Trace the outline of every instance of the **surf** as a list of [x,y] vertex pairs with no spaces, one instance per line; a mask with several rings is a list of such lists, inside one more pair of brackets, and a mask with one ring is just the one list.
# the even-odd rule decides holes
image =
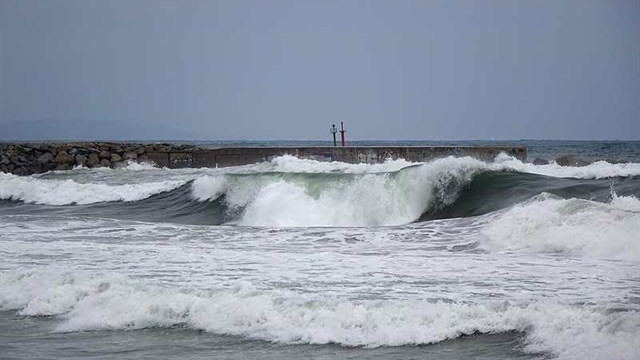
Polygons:
[[[43,209],[61,214],[91,214],[95,216],[120,217],[124,214],[131,219],[198,224],[279,227],[305,227],[394,226],[429,220],[483,215],[515,205],[542,193],[547,193],[566,198],[583,198],[605,202],[611,200],[611,186],[622,196],[640,196],[640,177],[629,164],[593,164],[591,169],[561,169],[557,176],[550,176],[556,167],[548,165],[539,166],[523,163],[509,157],[500,157],[489,163],[469,158],[444,158],[425,163],[410,163],[403,160],[395,160],[373,165],[362,164],[326,163],[283,156],[270,162],[224,170],[214,169],[171,170],[146,166],[133,169],[109,170],[80,169],[28,177],[0,173],[0,202],[0,210],[26,213]],[[125,182],[134,175],[138,182]]]
[[184,292],[176,289],[153,285],[121,275],[95,275],[84,273],[21,272],[6,274],[0,280],[4,292],[0,293],[0,311],[16,310],[23,316],[58,316],[60,320],[53,330],[57,332],[185,327],[217,334],[232,335],[284,344],[336,344],[352,347],[356,346],[373,347],[434,344],[468,335],[519,332],[527,334],[526,351],[532,353],[549,353],[563,359],[604,358],[634,359],[637,355],[637,333],[640,329],[640,314],[633,310],[606,312],[597,306],[564,304],[550,301],[526,301],[522,302],[484,301],[473,303],[415,300],[358,300],[258,288],[248,282],[239,281],[226,288]]

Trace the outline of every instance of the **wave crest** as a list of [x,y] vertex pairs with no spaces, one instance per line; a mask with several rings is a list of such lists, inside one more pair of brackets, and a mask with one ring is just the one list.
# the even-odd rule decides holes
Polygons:
[[632,196],[624,197],[615,196],[609,204],[580,199],[564,199],[544,193],[526,202],[517,205],[496,216],[482,231],[483,236],[481,247],[490,251],[526,251],[534,253],[561,253],[575,256],[640,261],[640,200]]
[[[635,174],[639,164],[594,164],[581,168],[561,168],[554,165],[536,166],[502,155],[491,164],[467,157],[460,158],[448,157],[420,164],[397,160],[372,165],[362,164],[328,163],[285,156],[266,163],[227,169],[204,169],[174,170],[143,167],[144,172],[134,171],[84,169],[42,177],[20,177],[0,173],[0,198],[49,205],[86,204],[121,201],[129,202],[143,200],[186,184],[191,189],[191,197],[173,194],[147,201],[155,206],[164,201],[167,208],[178,208],[185,212],[184,203],[196,201],[210,203],[190,209],[215,208],[213,212],[230,215],[220,219],[212,219],[209,223],[218,224],[230,221],[237,224],[252,226],[379,226],[398,225],[437,218],[476,216],[498,210],[530,198],[546,190],[564,197],[596,197],[600,201],[606,201],[607,191],[603,197],[603,182],[593,179],[606,175]],[[631,176],[614,180],[624,184],[624,195],[640,193],[636,179]],[[556,175],[564,177],[584,177],[592,180],[571,183],[572,179],[562,179],[538,176],[534,174]]]
[[323,344],[334,343],[349,346],[392,346],[429,344],[475,333],[525,332],[527,336],[527,350],[534,352],[550,352],[564,359],[601,358],[635,359],[639,354],[637,333],[640,329],[640,314],[636,311],[608,312],[596,307],[563,304],[551,302],[512,303],[508,302],[456,303],[413,300],[347,300],[317,295],[305,295],[283,290],[261,290],[246,282],[236,282],[232,288],[219,288],[206,291],[187,291],[150,285],[121,276],[95,276],[85,273],[59,273],[30,272],[5,274],[1,278],[0,309],[17,310],[23,315],[60,315],[63,320],[57,327],[57,331],[136,329],[181,325],[218,334],[236,335],[281,343]]
[[636,176],[640,175],[640,163],[620,163],[614,164],[604,161],[598,161],[585,166],[578,167],[566,166],[560,166],[554,162],[544,165],[535,165],[531,163],[526,163],[503,153],[496,157],[495,161],[489,168],[493,170],[511,170],[526,173],[542,175],[561,178],[598,179],[617,177],[623,177]]
[[317,174],[295,173],[228,174],[221,176],[199,178],[192,183],[192,196],[200,201],[218,199],[223,193],[225,203],[232,209],[240,209],[242,214],[237,223],[250,226],[381,226],[406,224],[417,220],[430,206],[442,206],[454,203],[460,188],[472,181],[474,174],[482,169],[485,163],[469,158],[435,160],[425,165],[405,167],[395,172],[348,174],[321,173]]
[[136,184],[110,185],[102,183],[79,183],[70,179],[63,180],[43,179],[0,173],[0,199],[9,200],[17,200],[31,203],[49,205],[90,204],[104,202],[123,201],[128,202],[141,200],[156,194],[174,189],[182,185],[184,181],[174,181],[152,182]]

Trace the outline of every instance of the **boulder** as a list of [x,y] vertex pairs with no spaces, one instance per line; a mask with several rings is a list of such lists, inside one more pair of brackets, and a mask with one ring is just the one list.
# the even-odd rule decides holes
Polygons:
[[112,163],[116,163],[122,161],[122,157],[116,153],[112,153],[110,158],[110,162]]
[[37,162],[41,164],[45,164],[50,163],[53,159],[53,155],[50,153],[48,152],[38,157]]
[[55,164],[51,162],[42,163],[38,162],[35,162],[31,168],[32,173],[41,173],[46,172],[52,170],[56,168]]
[[109,159],[111,157],[111,153],[110,152],[106,150],[102,150],[99,155],[100,158],[103,159]]
[[75,157],[76,165],[81,166],[85,166],[86,163],[88,158],[86,156],[79,154],[78,153]]
[[29,175],[29,172],[27,168],[23,166],[19,166],[21,167],[18,167],[13,170],[13,174],[22,176]]
[[126,152],[124,155],[124,159],[127,160],[136,160],[138,158],[138,154],[136,152],[130,151],[132,152]]
[[555,159],[556,164],[557,164],[561,166],[566,166],[579,167],[588,165],[592,162],[590,162],[584,159],[579,158],[574,155],[564,155]]
[[100,165],[104,167],[109,167],[111,166],[111,162],[110,161],[106,159],[103,159],[100,161]]
[[69,165],[75,163],[75,159],[65,151],[59,151],[55,158],[54,157],[54,162],[58,165]]
[[4,155],[2,155],[0,160],[0,164],[5,166],[10,164],[10,161],[8,157]]
[[603,160],[611,164],[618,164],[625,163],[629,163],[629,161],[628,160],[620,159],[615,159],[610,158]]
[[12,160],[15,164],[19,166],[25,165],[29,162],[28,161],[26,157],[21,155],[17,155],[12,158]]
[[549,161],[545,159],[539,158],[535,158],[533,162],[534,165],[545,165],[549,164]]
[[97,152],[94,152],[90,154],[85,165],[89,167],[94,167],[100,164],[100,160],[99,156]]

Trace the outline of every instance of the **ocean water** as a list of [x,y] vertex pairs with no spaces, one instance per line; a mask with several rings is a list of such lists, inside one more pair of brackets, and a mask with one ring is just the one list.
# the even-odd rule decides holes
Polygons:
[[[166,169],[135,163],[121,169],[78,169],[21,177],[0,172],[0,357],[4,359],[98,358],[103,359],[336,359],[640,359],[640,142],[526,142],[530,159],[572,153],[585,158],[623,160],[627,163],[596,162],[585,167],[538,166],[502,155],[490,162],[451,157],[418,164],[396,159],[380,164],[326,163],[283,156],[264,163],[220,169]],[[312,143],[226,143],[222,145],[316,145]]]

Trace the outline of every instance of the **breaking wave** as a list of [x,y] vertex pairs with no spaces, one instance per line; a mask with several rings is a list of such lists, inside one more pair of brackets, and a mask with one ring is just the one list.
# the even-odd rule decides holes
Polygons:
[[[397,160],[375,165],[328,163],[282,157],[266,163],[225,169],[168,170],[148,166],[111,170],[79,169],[26,177],[0,173],[0,213],[5,220],[8,265],[0,274],[0,311],[15,311],[24,316],[53,316],[56,332],[180,327],[287,344],[334,344],[371,347],[430,344],[478,333],[522,332],[527,351],[565,359],[601,358],[632,359],[640,358],[640,316],[634,271],[640,262],[640,164],[596,163],[579,168],[527,164],[501,155],[493,163],[451,157],[420,164]],[[387,285],[374,289],[385,295],[374,300],[365,292],[308,291],[309,286],[279,288],[278,281],[288,274],[270,267],[280,263],[282,246],[290,246],[291,259],[320,250],[326,262],[314,265],[312,274],[324,274],[322,264],[364,267],[364,257],[379,274],[362,273],[375,287],[386,275],[380,261],[396,269],[399,250],[413,255],[403,274],[422,279],[444,262],[454,263],[454,274],[423,285],[416,293],[387,293]],[[592,281],[608,281],[604,297],[583,295],[580,289],[566,290],[562,287],[592,265],[615,269]],[[471,257],[475,267],[506,281],[488,289],[483,283],[450,297],[437,282],[465,287],[492,276],[469,277],[465,285],[455,281],[456,273]],[[541,262],[540,270],[555,268],[558,261],[573,261],[589,267],[576,269],[563,263],[558,271],[573,271],[559,284],[529,284],[527,261]],[[151,271],[131,271],[141,265],[152,268],[168,257],[177,261],[167,272],[183,271],[185,280],[170,280]],[[109,265],[114,256],[113,238],[126,245],[121,251],[142,256],[115,260],[132,265],[124,268]],[[270,229],[274,227],[321,226],[341,227],[407,225],[380,229]],[[196,266],[196,252],[200,263],[218,266],[200,270],[207,275],[197,282],[187,268]],[[274,251],[264,267],[244,267],[242,262],[265,257],[264,251]],[[65,241],[51,241],[52,220],[67,237]],[[171,225],[170,223],[251,226],[242,228]],[[391,279],[408,289],[415,285],[410,276]],[[231,264],[233,277],[208,275]],[[513,290],[512,275],[519,271],[528,276]],[[495,296],[492,289],[519,292],[517,296]],[[15,254],[31,254],[36,261],[30,265]],[[235,282],[237,271],[254,282]],[[91,216],[103,218],[95,226],[85,224]],[[100,247],[78,249],[92,240]],[[75,258],[59,258],[76,250]],[[29,251],[41,247],[50,247],[41,253]],[[623,292],[614,290],[622,278]],[[84,256],[102,249],[96,258]],[[379,259],[371,257],[371,249],[378,251]],[[301,272],[293,265],[290,274]],[[28,265],[41,270],[25,270]]]
[[553,162],[546,165],[536,165],[529,163],[522,162],[505,154],[501,154],[496,158],[494,163],[490,167],[495,170],[511,170],[526,173],[562,178],[597,179],[620,177],[636,176],[640,175],[640,163],[618,163],[614,164],[604,161],[597,161],[588,165],[579,167],[561,166]]
[[259,289],[247,282],[238,282],[229,288],[217,288],[205,291],[188,291],[151,285],[119,275],[95,276],[85,273],[20,272],[1,276],[0,310],[17,310],[21,315],[38,316],[59,316],[58,331],[111,330],[182,326],[218,334],[236,335],[286,344],[323,344],[334,343],[349,346],[365,346],[372,347],[429,344],[476,333],[524,332],[527,336],[526,350],[537,353],[547,352],[564,359],[602,358],[637,359],[639,350],[640,314],[635,310],[606,311],[598,307],[547,302],[509,302],[457,303],[414,300],[351,300],[279,290]]
[[240,210],[242,214],[238,221],[240,225],[261,226],[377,226],[405,224],[417,220],[433,201],[438,201],[445,204],[455,201],[456,192],[448,190],[469,182],[478,168],[475,160],[467,159],[456,162],[453,167],[448,161],[436,161],[420,166],[410,166],[395,172],[355,174],[333,173],[265,173],[229,176],[231,175],[198,178],[192,183],[193,196],[201,201],[216,199],[223,195],[228,208]]
[[184,183],[179,181],[170,181],[135,184],[111,185],[100,183],[79,183],[71,179],[61,180],[40,179],[35,177],[26,177],[3,173],[0,173],[0,199],[24,201],[30,203],[52,205],[87,204],[114,201],[122,201],[129,202],[141,200],[156,194],[174,189]]
[[[601,162],[584,167],[560,167],[554,164],[538,166],[521,162],[506,156],[499,156],[495,162],[488,163],[470,158],[444,158],[425,163],[412,163],[399,159],[373,165],[361,164],[327,163],[284,156],[270,162],[224,170],[191,169],[187,171],[152,168],[145,164],[141,168],[103,171],[96,174],[94,170],[82,169],[77,176],[86,176],[84,183],[72,178],[57,179],[74,172],[37,177],[22,177],[0,173],[0,199],[40,205],[93,205],[99,208],[98,215],[118,216],[121,212],[134,219],[155,221],[162,220],[214,225],[226,223],[249,226],[389,226],[433,219],[482,215],[512,206],[544,192],[565,198],[581,198],[605,202],[611,199],[611,185],[621,196],[640,195],[639,176],[640,164],[612,164]],[[141,177],[128,170],[143,171],[149,182],[131,183],[126,179]],[[67,214],[76,211],[86,213],[87,207],[68,207],[62,210]],[[103,178],[113,179],[119,176],[130,177],[107,183],[99,180]]]
[[480,247],[489,251],[510,251],[554,254],[623,260],[640,261],[640,200],[632,196],[626,197],[619,197],[615,195],[610,203],[603,203],[580,199],[564,199],[544,193],[530,200],[512,207],[502,213],[490,216],[492,220],[481,232],[483,236]]

